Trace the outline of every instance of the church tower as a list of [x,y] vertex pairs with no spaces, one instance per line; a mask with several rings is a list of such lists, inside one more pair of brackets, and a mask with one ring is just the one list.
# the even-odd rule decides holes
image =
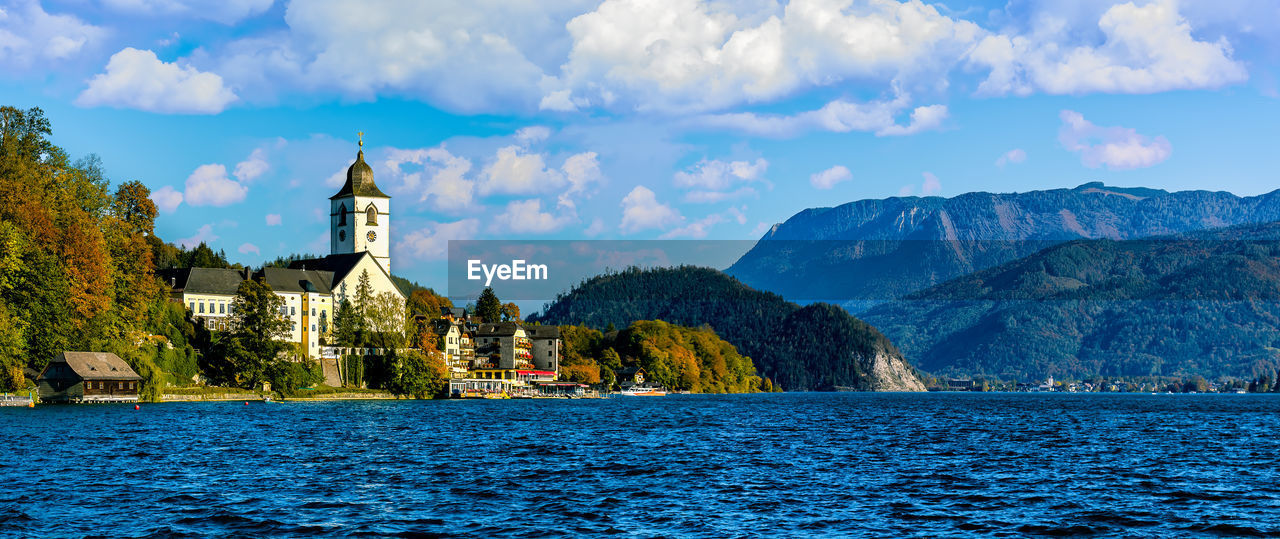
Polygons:
[[362,137],[356,160],[348,169],[345,183],[338,193],[331,197],[331,254],[344,254],[368,251],[387,272],[391,273],[389,224],[390,212],[390,197],[379,190],[374,181],[372,168],[364,161]]

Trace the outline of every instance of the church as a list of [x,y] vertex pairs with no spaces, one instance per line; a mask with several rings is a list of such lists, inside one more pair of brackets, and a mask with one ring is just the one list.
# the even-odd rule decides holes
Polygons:
[[280,314],[291,322],[291,329],[285,339],[298,345],[310,359],[337,357],[330,348],[333,314],[344,300],[353,302],[362,276],[367,275],[372,294],[391,293],[403,301],[406,297],[391,278],[390,233],[390,197],[381,191],[374,182],[373,169],[365,162],[361,143],[355,162],[348,168],[344,185],[330,200],[330,254],[322,258],[293,261],[288,268],[265,267],[257,271],[213,268],[185,268],[161,270],[156,273],[171,287],[171,299],[187,306],[193,317],[212,329],[227,329],[237,288],[243,280],[252,279],[267,283],[285,302]]

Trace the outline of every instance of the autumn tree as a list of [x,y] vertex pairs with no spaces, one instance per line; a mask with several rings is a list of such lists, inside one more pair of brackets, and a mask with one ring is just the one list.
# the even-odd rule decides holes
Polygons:
[[508,302],[510,303],[503,304],[501,308],[501,315],[504,321],[515,321],[517,322],[521,320],[521,315],[519,307],[514,302]]
[[431,317],[439,316],[442,308],[453,308],[452,302],[447,298],[439,295],[430,289],[419,289],[411,292],[406,301],[409,316],[420,315]]

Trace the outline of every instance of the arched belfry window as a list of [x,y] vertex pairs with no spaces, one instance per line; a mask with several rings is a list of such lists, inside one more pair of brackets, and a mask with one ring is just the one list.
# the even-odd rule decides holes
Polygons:
[[366,210],[366,223],[372,225],[377,224],[377,212],[376,207],[371,203]]
[[338,210],[338,224],[339,226],[347,224],[347,209],[345,208],[345,204],[341,204]]

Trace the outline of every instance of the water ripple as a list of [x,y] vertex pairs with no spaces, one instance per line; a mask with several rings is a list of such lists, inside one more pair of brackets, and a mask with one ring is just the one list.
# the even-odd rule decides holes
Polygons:
[[813,535],[930,537],[966,535],[1235,536],[1280,537],[1280,439],[1274,435],[1280,398],[1262,395],[778,394],[569,401],[210,403],[74,406],[0,409],[0,436],[10,448],[0,452],[0,537],[125,536],[172,537],[494,537],[587,535],[736,537]]

